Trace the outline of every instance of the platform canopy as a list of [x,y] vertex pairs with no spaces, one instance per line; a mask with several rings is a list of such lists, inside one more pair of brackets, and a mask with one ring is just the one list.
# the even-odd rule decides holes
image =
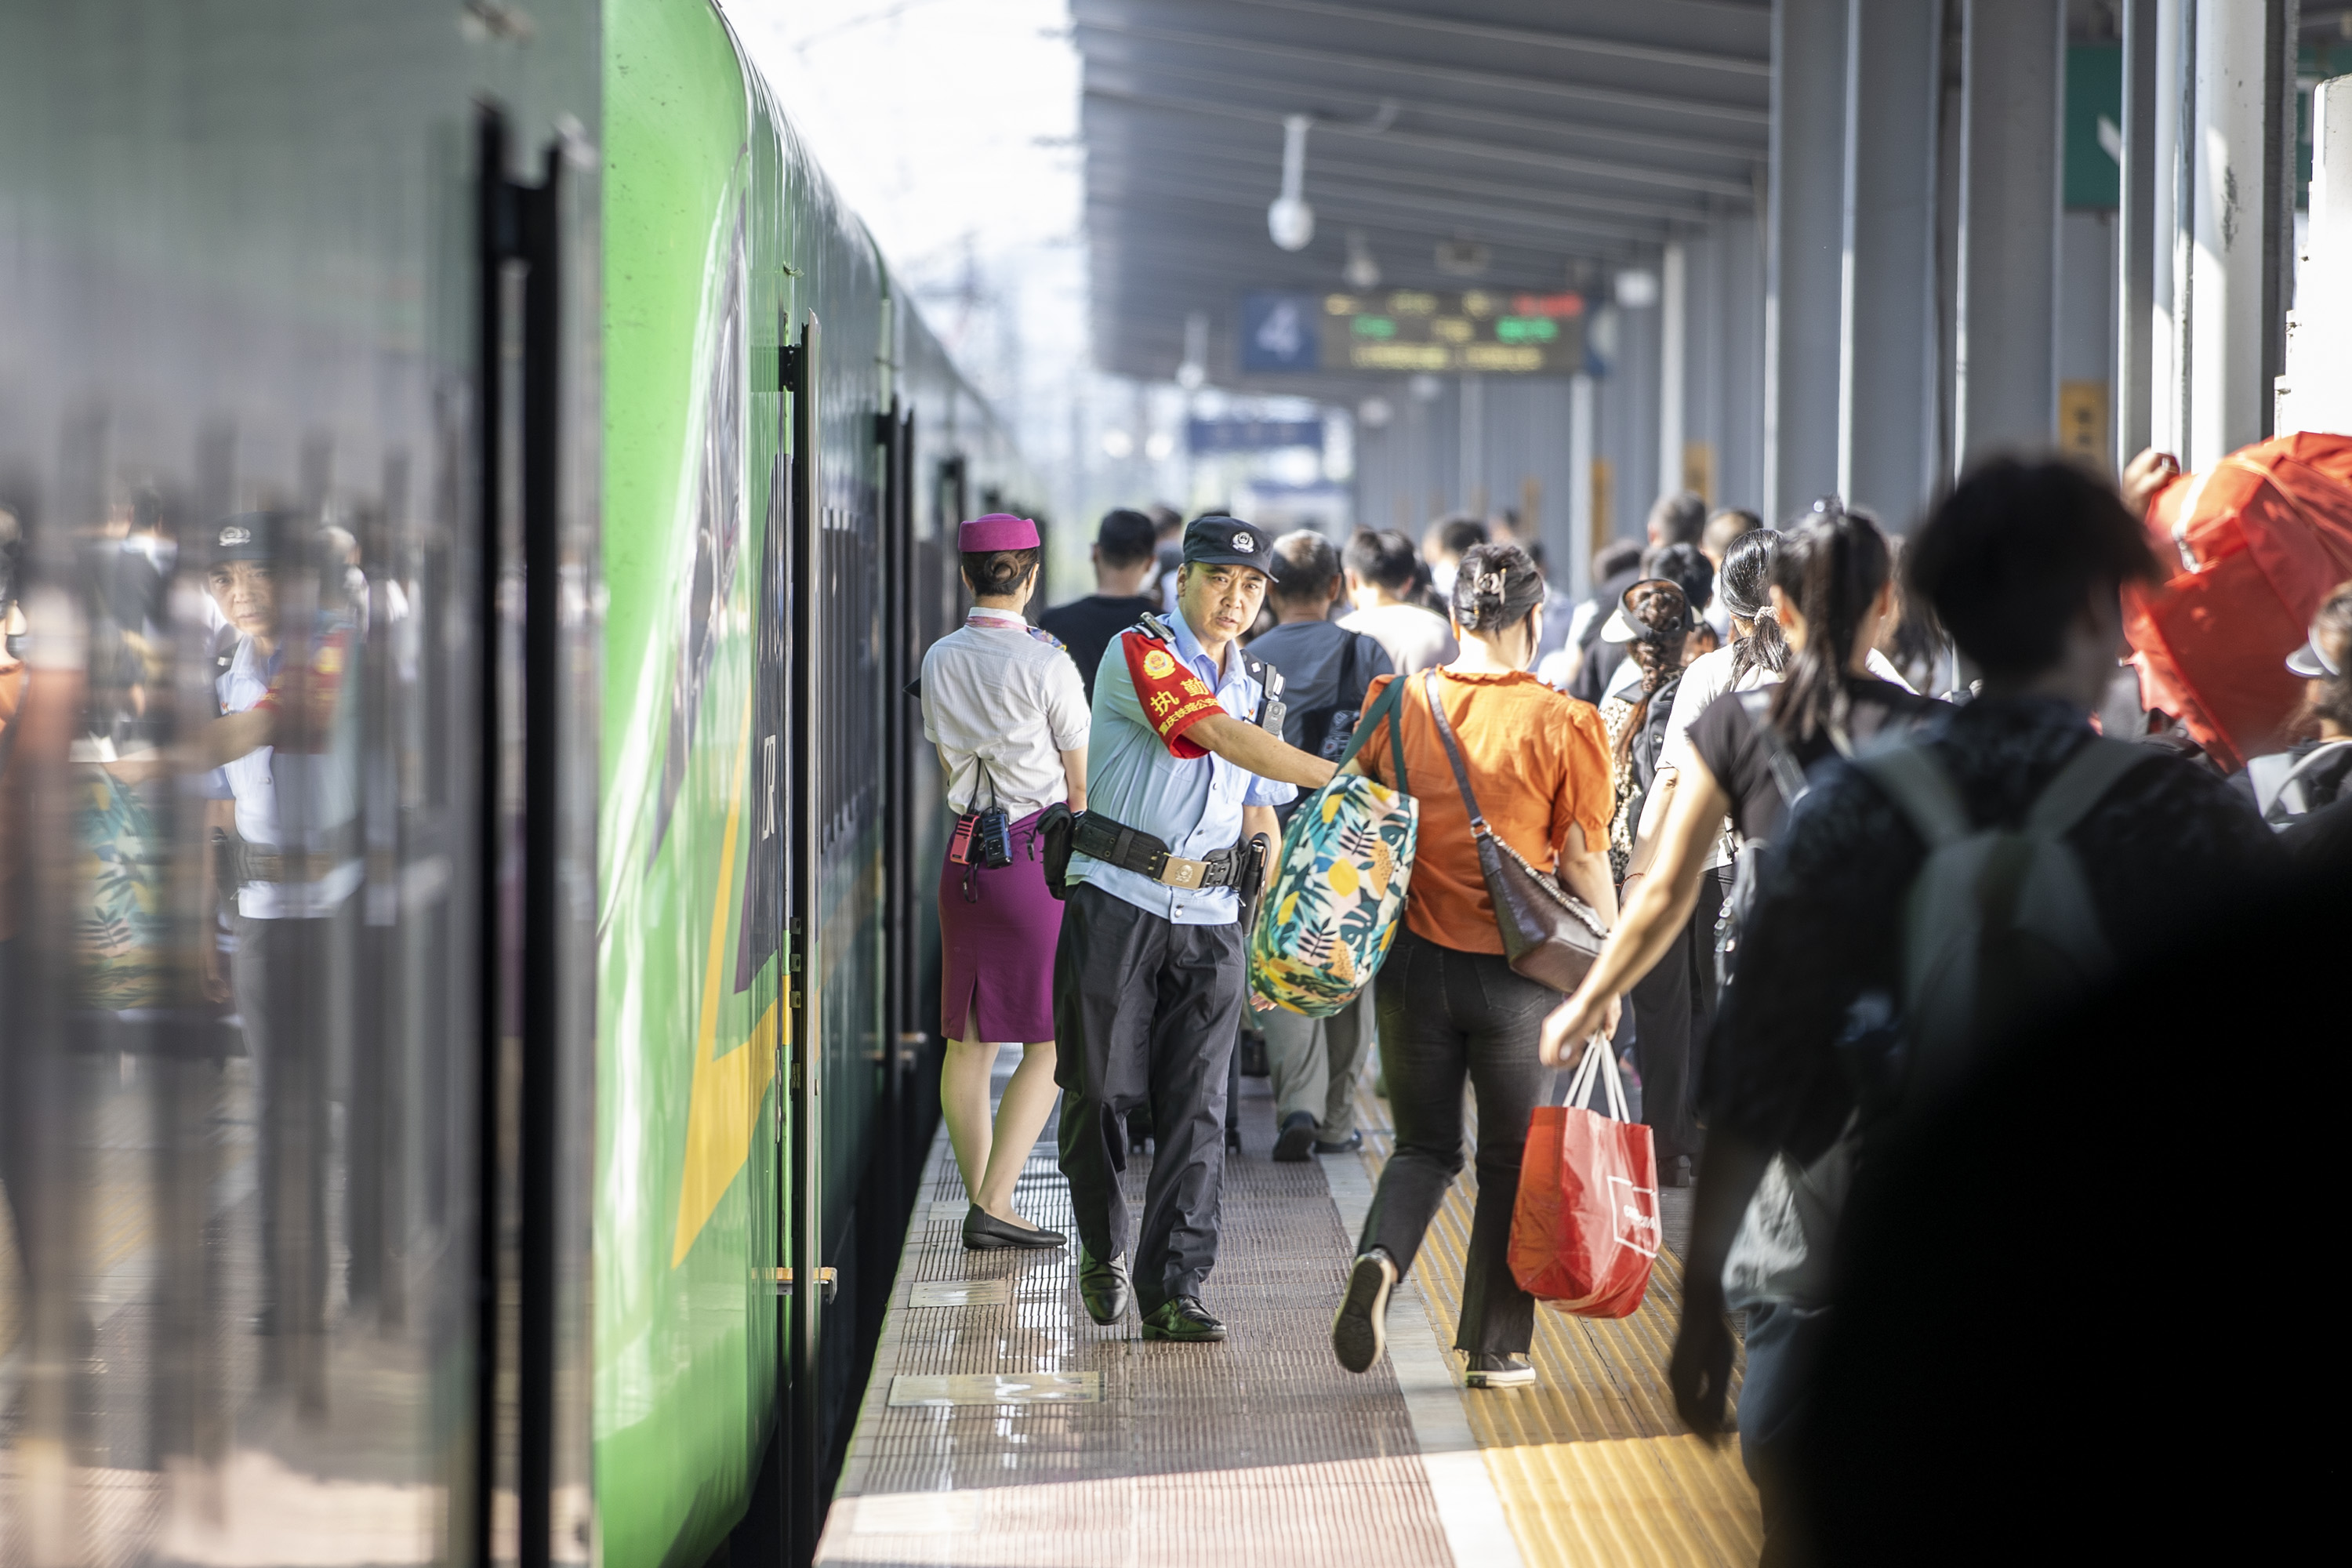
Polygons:
[[[1236,348],[1244,296],[1267,291],[1592,292],[1719,213],[1751,211],[1760,197],[1769,124],[1771,5],[1764,0],[1467,0],[1360,4],[1349,0],[1071,0],[1076,42],[1084,56],[1084,119],[1097,363],[1109,372],[1161,380],[1186,359],[1188,316],[1206,321],[1204,371],[1216,384],[1345,395],[1353,376],[1244,374]],[[1288,251],[1269,237],[1268,206],[1282,192],[1286,120],[1307,116],[1301,197],[1313,212],[1312,239]]]

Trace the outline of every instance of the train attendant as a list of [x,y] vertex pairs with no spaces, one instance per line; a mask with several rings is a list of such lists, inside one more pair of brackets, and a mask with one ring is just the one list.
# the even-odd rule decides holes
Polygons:
[[[1055,804],[1084,810],[1089,719],[1078,670],[1056,638],[1027,625],[1022,612],[1037,584],[1041,548],[1034,521],[992,513],[960,525],[962,577],[975,602],[962,627],[937,642],[925,656],[920,680],[925,735],[937,748],[948,776],[947,803],[958,818],[938,886],[943,954],[941,1106],[970,1204],[963,1226],[964,1244],[972,1249],[1054,1248],[1066,1237],[1021,1217],[1013,1208],[1015,1184],[1055,1100],[1053,958],[1063,911],[1045,884],[1038,821]],[[991,1124],[990,1090],[998,1042],[1020,1041],[1024,1052]]]
[[[1276,838],[1274,807],[1331,778],[1333,764],[1283,742],[1277,677],[1234,644],[1257,616],[1274,563],[1268,537],[1232,517],[1201,517],[1186,528],[1173,616],[1144,618],[1107,648],[1096,678],[1088,771],[1091,807],[1076,824],[1054,984],[1062,1085],[1068,1093],[1060,1121],[1061,1167],[1069,1183],[1081,1247],[1079,1286],[1086,1310],[1098,1325],[1118,1322],[1134,1293],[1148,1340],[1219,1341],[1228,1332],[1200,1300],[1217,1252],[1228,1066],[1245,991],[1242,889],[1260,891],[1270,858],[1251,853],[1256,836]],[[1149,1105],[1158,1143],[1130,1271],[1130,1216],[1119,1189],[1126,1112]]]

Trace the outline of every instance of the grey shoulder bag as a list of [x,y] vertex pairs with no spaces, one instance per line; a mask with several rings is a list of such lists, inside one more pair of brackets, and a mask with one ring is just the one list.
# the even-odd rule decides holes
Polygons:
[[1494,907],[1507,960],[1514,972],[1562,993],[1573,991],[1591,967],[1608,934],[1596,911],[1533,865],[1494,833],[1479,809],[1459,747],[1437,694],[1434,670],[1423,676],[1429,704],[1471,821],[1482,875]]

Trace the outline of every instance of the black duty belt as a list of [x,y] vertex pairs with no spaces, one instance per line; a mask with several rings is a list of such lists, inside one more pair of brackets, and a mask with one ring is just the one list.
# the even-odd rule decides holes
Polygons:
[[287,852],[282,849],[256,845],[216,830],[215,843],[226,852],[226,864],[221,867],[225,880],[233,887],[252,883],[299,884],[320,882],[361,855],[356,844],[342,842],[340,836],[336,846],[324,850]]
[[1175,856],[1160,838],[1119,824],[1095,811],[1076,816],[1072,847],[1079,853],[1169,886],[1192,889],[1234,886],[1241,857],[1234,847],[1218,851],[1202,860]]

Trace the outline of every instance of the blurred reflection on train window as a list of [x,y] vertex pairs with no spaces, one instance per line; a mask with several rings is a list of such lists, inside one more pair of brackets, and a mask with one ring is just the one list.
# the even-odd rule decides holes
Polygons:
[[467,573],[450,569],[446,522],[409,518],[405,456],[387,454],[373,494],[330,483],[330,446],[306,441],[290,484],[214,471],[193,489],[159,472],[114,473],[53,498],[0,492],[0,1563],[399,1563],[463,1559],[472,1468],[474,1004],[462,890],[472,849],[461,768],[471,765]]

